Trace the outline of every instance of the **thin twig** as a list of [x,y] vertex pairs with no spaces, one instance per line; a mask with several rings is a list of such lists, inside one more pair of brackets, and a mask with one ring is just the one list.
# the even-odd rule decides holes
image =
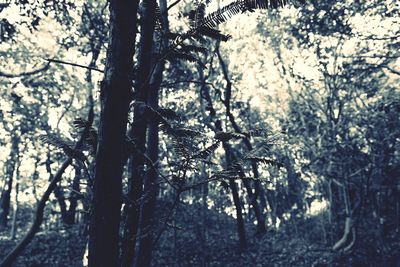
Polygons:
[[167,9],[168,12],[172,7],[173,7],[178,4],[181,0],[178,0],[176,1],[170,5]]
[[212,83],[199,81],[191,80],[181,80],[183,81],[179,81],[168,83],[162,83],[161,86],[164,87],[181,83],[187,83],[202,84],[213,85]]
[[104,73],[104,71],[97,68],[91,67],[90,67],[83,65],[75,63],[69,62],[64,61],[55,59],[44,59],[47,61],[53,63],[55,63],[69,65],[73,66],[87,69]]

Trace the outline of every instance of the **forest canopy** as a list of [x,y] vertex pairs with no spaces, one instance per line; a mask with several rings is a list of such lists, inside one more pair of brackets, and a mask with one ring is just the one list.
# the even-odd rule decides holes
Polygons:
[[303,0],[190,0],[19,1],[7,0],[0,3],[0,266],[284,266],[398,266],[400,257],[400,6],[397,0]]

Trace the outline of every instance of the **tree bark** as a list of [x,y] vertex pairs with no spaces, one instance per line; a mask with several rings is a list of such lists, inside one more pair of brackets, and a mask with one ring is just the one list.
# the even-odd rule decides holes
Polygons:
[[119,226],[120,220],[122,175],[125,147],[125,139],[128,115],[129,104],[132,98],[132,85],[133,59],[135,48],[135,41],[137,22],[138,1],[125,1],[110,0],[110,39],[107,54],[105,73],[101,88],[101,111],[97,151],[90,226],[89,233],[89,253],[88,262],[89,266],[119,266]]
[[152,57],[153,37],[155,25],[155,1],[147,0],[144,3],[141,18],[141,31],[139,47],[138,64],[138,69],[135,75],[135,87],[134,100],[138,103],[134,108],[133,121],[130,136],[131,140],[135,143],[136,148],[130,158],[130,175],[128,183],[128,194],[127,192],[128,201],[125,207],[126,216],[124,224],[124,231],[122,243],[121,265],[127,267],[132,265],[134,258],[137,234],[139,226],[140,208],[139,200],[143,194],[143,186],[145,173],[144,166],[145,165],[144,156],[146,152],[146,141],[147,121],[145,115],[145,109],[144,105],[147,101],[152,64]]
[[[150,266],[151,262],[153,246],[153,235],[151,232],[147,233],[145,229],[151,229],[154,225],[154,218],[158,188],[157,183],[158,176],[157,171],[159,137],[158,122],[154,120],[149,120],[147,123],[148,134],[147,139],[147,155],[151,162],[147,164],[147,170],[144,183],[144,195],[146,195],[145,201],[141,204],[139,220],[139,234],[140,238],[138,244],[137,253],[135,259],[135,266],[142,267],[146,267]],[[150,73],[151,77],[147,97],[147,102],[148,106],[155,110],[158,110],[159,90],[163,77],[164,61],[158,61],[158,58],[153,56],[152,63],[153,73]],[[159,2],[160,10],[162,15],[161,20],[162,30],[160,39],[161,43],[153,42],[152,55],[163,54],[168,47],[168,40],[165,35],[168,31],[168,23],[167,4],[165,0],[160,0]]]

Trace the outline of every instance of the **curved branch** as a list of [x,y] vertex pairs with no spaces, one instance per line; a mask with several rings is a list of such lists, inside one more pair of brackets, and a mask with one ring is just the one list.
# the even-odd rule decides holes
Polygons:
[[0,71],[0,76],[8,78],[13,78],[32,75],[48,70],[46,69],[49,69],[50,63],[48,62],[42,67],[38,69],[31,71],[23,72],[15,74],[9,73],[7,73]]
[[[1,267],[11,267],[13,263],[21,253],[32,240],[39,229],[41,224],[43,220],[45,206],[48,199],[51,194],[57,186],[57,184],[61,179],[64,172],[71,163],[72,163],[73,157],[69,156],[62,164],[52,180],[51,181],[42,197],[39,202],[36,211],[35,218],[31,227],[25,236],[13,249],[3,260],[0,264]],[[90,129],[89,123],[83,132],[80,138],[77,142],[74,150],[80,149]]]

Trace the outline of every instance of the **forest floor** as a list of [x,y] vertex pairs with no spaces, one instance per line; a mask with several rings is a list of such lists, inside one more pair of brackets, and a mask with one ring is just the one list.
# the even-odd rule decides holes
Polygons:
[[[174,218],[180,218],[167,227],[153,254],[153,266],[230,266],[234,267],[255,266],[269,266],[273,267],[286,266],[313,267],[332,266],[352,266],[356,267],[369,266],[395,267],[400,266],[400,239],[393,237],[387,242],[386,251],[379,251],[376,240],[367,239],[360,234],[353,249],[350,253],[333,252],[329,240],[323,240],[326,233],[319,217],[312,218],[297,224],[290,223],[280,230],[269,229],[263,235],[254,235],[255,227],[251,225],[247,226],[248,249],[239,249],[236,234],[236,226],[234,218],[225,214],[209,210],[206,214],[206,219],[200,216],[201,212],[200,207],[183,207],[177,209]],[[81,267],[86,239],[81,236],[79,226],[66,227],[62,226],[57,230],[47,230],[38,233],[32,242],[18,259],[16,267],[52,266]],[[12,241],[5,235],[10,232],[4,231],[0,236],[0,260],[16,244],[17,240]],[[202,227],[204,221],[208,227]]]

